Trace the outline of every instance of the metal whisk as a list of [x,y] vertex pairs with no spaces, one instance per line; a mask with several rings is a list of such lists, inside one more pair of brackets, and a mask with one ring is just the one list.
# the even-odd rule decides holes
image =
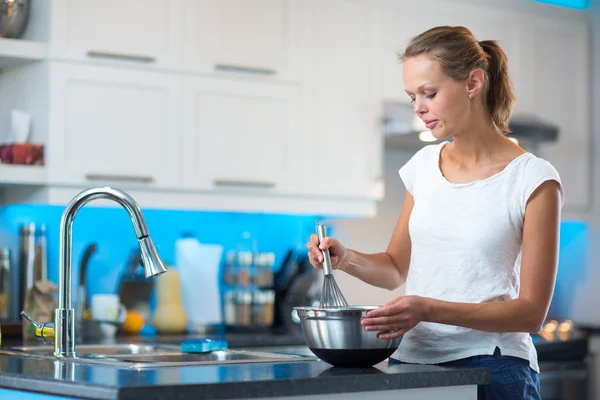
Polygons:
[[[332,273],[333,271],[331,262],[329,249],[322,250],[323,256],[323,267],[324,279],[320,302],[320,308],[344,308],[349,306],[336,282]],[[326,228],[323,220],[318,218],[316,225],[319,239],[319,243],[326,237]]]

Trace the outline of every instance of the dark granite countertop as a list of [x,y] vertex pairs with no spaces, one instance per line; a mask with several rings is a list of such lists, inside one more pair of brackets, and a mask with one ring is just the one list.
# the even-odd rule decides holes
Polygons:
[[[325,362],[316,361],[194,366],[133,370],[93,364],[57,361],[48,359],[34,359],[11,355],[0,355],[0,387],[66,396],[102,399],[220,398],[242,398],[269,397],[407,389],[447,386],[485,384],[489,383],[491,372],[487,369],[453,369],[434,366],[380,363],[371,368],[350,369],[333,367]],[[297,349],[303,346],[285,347],[281,350]],[[278,347],[270,347],[273,352]]]

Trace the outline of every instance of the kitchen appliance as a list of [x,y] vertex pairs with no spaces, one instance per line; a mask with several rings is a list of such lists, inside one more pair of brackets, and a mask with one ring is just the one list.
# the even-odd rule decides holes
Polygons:
[[11,300],[16,297],[15,301],[16,308],[13,306],[12,316],[18,318],[20,312],[23,308],[25,295],[33,286],[36,281],[47,281],[47,257],[46,228],[43,224],[39,226],[32,222],[21,226],[19,232],[19,247],[20,251],[19,260],[19,290],[14,292],[16,296],[12,296]]
[[30,0],[0,0],[0,37],[11,38],[21,38],[28,23],[30,11]]
[[378,308],[378,306],[351,306],[343,308],[324,309],[313,307],[295,307],[299,317],[304,340],[311,351],[322,360],[337,367],[370,367],[385,360],[393,354],[402,340],[402,336],[392,339],[380,339],[377,331],[366,331],[359,321],[366,316],[367,312]]
[[155,285],[155,281],[146,279],[142,259],[142,255],[139,248],[133,248],[130,253],[126,268],[120,278],[117,293],[122,304],[129,310],[133,310],[137,311],[147,320],[150,316],[150,300]]
[[301,335],[301,330],[300,321],[294,307],[299,306],[318,306],[322,287],[323,274],[311,265],[306,254],[290,249],[285,256],[280,268],[274,276],[274,284],[273,288],[275,293],[274,316],[273,330],[276,332]]
[[[416,115],[412,103],[386,102],[383,105],[383,129],[385,137],[385,146],[389,148],[419,148],[431,143],[439,142],[431,134],[421,119]],[[555,142],[558,138],[559,127],[533,115],[522,113],[515,113],[508,123],[511,131],[507,136],[515,139],[530,147],[534,147],[541,143]]]
[[0,320],[4,321],[8,319],[9,315],[10,307],[9,299],[10,291],[10,275],[11,271],[10,266],[10,249],[0,249]]

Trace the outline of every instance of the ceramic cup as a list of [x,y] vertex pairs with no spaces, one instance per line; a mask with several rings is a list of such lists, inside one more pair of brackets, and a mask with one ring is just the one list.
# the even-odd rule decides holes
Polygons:
[[[125,306],[121,304],[119,296],[115,294],[97,294],[91,297],[91,308],[94,320],[115,321],[119,321],[126,312]],[[118,326],[116,325],[104,323],[99,323],[103,336],[108,337],[114,337],[116,333]]]

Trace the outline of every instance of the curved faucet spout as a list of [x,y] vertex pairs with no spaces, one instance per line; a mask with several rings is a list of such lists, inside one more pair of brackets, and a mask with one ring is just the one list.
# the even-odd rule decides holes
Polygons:
[[108,199],[116,202],[126,209],[131,219],[142,254],[142,261],[146,278],[158,275],[166,271],[165,267],[158,254],[150,236],[140,208],[133,198],[121,190],[109,187],[101,187],[86,189],[74,197],[66,207],[61,218],[60,231],[59,280],[59,300],[55,320],[55,357],[75,357],[74,311],[72,307],[71,293],[72,287],[72,226],[76,215],[83,206],[94,199]]

